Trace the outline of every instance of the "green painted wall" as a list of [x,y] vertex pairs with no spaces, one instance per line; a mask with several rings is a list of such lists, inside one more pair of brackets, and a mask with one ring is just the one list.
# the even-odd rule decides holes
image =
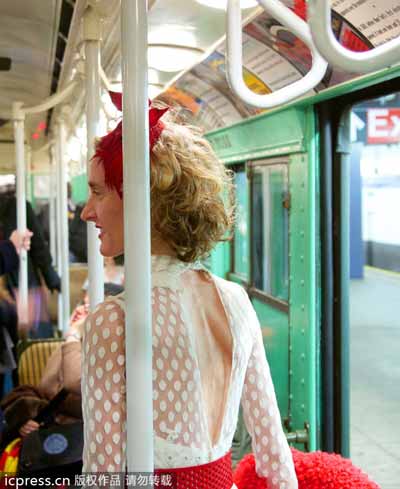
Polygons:
[[[228,165],[260,159],[282,157],[288,160],[290,201],[289,222],[289,296],[288,313],[258,297],[251,297],[261,324],[268,360],[270,365],[282,417],[289,431],[304,430],[306,423],[310,430],[309,449],[318,448],[318,374],[319,365],[318,336],[317,268],[316,209],[318,201],[316,182],[317,160],[317,140],[313,108],[309,106],[287,109],[265,114],[239,124],[210,133],[207,136],[220,158]],[[226,274],[231,268],[230,246],[226,246],[214,254],[213,270],[225,271],[225,277],[241,282],[247,278],[244,274]],[[242,188],[238,196],[239,205],[249,211],[251,206],[243,200],[250,198],[250,191],[245,195]],[[238,242],[241,250],[250,249],[250,232],[240,237],[240,241],[247,239],[248,243]],[[249,449],[248,440],[243,446],[236,440],[240,450]],[[239,436],[243,436],[243,427],[239,424],[238,430]],[[281,255],[274,260],[284,260]]]
[[289,279],[290,295],[290,343],[289,347],[290,353],[290,396],[291,430],[302,430],[307,422],[310,430],[310,438],[309,449],[317,448],[317,434],[319,430],[317,423],[317,383],[318,367],[316,325],[317,327],[316,268],[315,251],[316,247],[315,230],[315,171],[313,171],[313,157],[309,154],[300,154],[291,156],[290,167],[290,181],[291,201],[290,224],[290,275]]
[[208,133],[207,137],[220,158],[227,164],[243,162],[252,159],[256,159],[304,151],[305,146],[304,131],[307,123],[305,110],[293,108],[280,111],[274,115],[263,114],[235,125]]

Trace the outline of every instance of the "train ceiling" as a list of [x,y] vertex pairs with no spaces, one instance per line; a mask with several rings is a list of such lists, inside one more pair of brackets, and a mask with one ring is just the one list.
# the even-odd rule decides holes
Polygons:
[[[27,106],[38,104],[68,82],[81,48],[81,23],[88,0],[0,0],[0,141],[12,141],[11,102],[20,99]],[[163,71],[152,68],[149,78],[155,90],[163,92],[162,97],[180,103],[192,111],[196,119],[208,130],[233,123],[261,112],[239,101],[229,90],[225,77],[224,45],[225,11],[203,6],[195,0],[151,0],[149,4],[149,44],[154,52],[166,45],[183,44],[191,48],[188,52],[198,62],[186,71]],[[246,21],[243,38],[244,76],[247,84],[259,93],[267,93],[301,77],[310,67],[310,55],[308,49],[294,36],[258,7],[243,10],[243,17]],[[400,34],[400,0],[366,0],[360,3],[349,0],[332,0],[333,16],[333,30],[342,43],[354,50],[368,49]],[[110,80],[118,79],[120,71],[120,0],[93,0],[91,4],[96,4],[105,14],[104,32],[102,46],[102,64]],[[27,117],[26,136],[33,149],[43,145],[47,137],[46,125],[51,124],[50,113]],[[345,81],[358,75],[329,70],[318,91]],[[301,18],[305,16],[305,0],[284,0]],[[74,98],[73,113],[76,118],[83,111],[84,96]],[[161,68],[150,58],[153,68]]]
[[[0,72],[0,135],[0,139],[12,140],[11,124],[5,124],[11,114],[11,104],[13,100],[20,100],[27,105],[34,105],[48,97],[51,92],[53,70],[55,61],[58,36],[58,30],[62,1],[58,0],[0,0],[0,57],[10,59],[10,69]],[[30,122],[30,127],[35,126],[40,118],[34,117]]]

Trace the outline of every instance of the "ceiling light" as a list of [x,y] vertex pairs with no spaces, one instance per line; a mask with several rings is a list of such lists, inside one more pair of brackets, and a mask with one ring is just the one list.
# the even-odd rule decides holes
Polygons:
[[176,45],[174,44],[149,44],[148,49],[148,61],[149,67],[165,72],[174,72],[181,71],[188,68],[196,62],[203,53],[203,50],[193,47]]
[[[195,0],[199,3],[208,7],[210,7],[218,9],[227,9],[227,0]],[[258,6],[258,1],[256,0],[241,0],[240,3],[241,8],[244,9]]]
[[164,24],[151,25],[151,29],[149,29],[148,38],[148,42],[150,45],[159,43],[163,43],[167,40],[173,40],[173,43],[180,46],[196,46],[197,44],[196,29],[192,25],[172,24]]

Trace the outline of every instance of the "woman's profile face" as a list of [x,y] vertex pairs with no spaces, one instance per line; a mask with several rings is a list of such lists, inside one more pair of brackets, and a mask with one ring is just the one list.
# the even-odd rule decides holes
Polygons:
[[106,257],[117,256],[123,253],[124,249],[123,216],[123,202],[114,188],[110,188],[106,186],[104,178],[104,169],[102,164],[94,159],[90,165],[88,186],[89,184],[89,198],[81,214],[81,220],[94,222],[96,227],[100,230],[99,238],[101,242],[100,249],[101,254]]

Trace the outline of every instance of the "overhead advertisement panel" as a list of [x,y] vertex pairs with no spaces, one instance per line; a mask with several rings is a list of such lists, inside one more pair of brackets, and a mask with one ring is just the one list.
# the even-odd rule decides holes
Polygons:
[[332,5],[332,9],[340,15],[374,46],[381,44],[399,35],[400,35],[400,5],[399,0],[357,0],[333,0]]
[[[271,92],[300,79],[302,74],[297,67],[291,61],[284,57],[271,46],[258,40],[256,36],[248,35],[246,26],[243,36],[243,63],[245,67],[244,74],[244,79],[246,83],[254,92],[262,94]],[[216,51],[223,55],[223,63],[221,63],[225,71],[225,46],[222,46]]]
[[[243,28],[243,77],[247,86],[257,94],[268,94],[300,79],[310,70],[312,63],[311,54],[307,46],[288,29],[268,14],[264,12]],[[168,89],[165,95],[179,102],[193,112],[197,122],[203,125],[206,130],[222,127],[263,112],[263,110],[249,106],[236,97],[227,84],[225,70],[225,43],[221,43],[209,57],[177,81],[174,86]],[[342,45],[353,51],[366,51],[392,38],[400,35],[400,0],[336,0],[332,0],[332,30]],[[321,83],[309,95],[357,77],[357,74],[345,72],[330,67]],[[301,18],[306,19],[306,0],[288,0],[284,2]]]
[[169,97],[190,110],[202,126],[207,130],[214,128],[223,127],[234,123],[241,120],[245,117],[244,113],[240,113],[233,103],[230,100],[229,90],[223,91],[216,87],[208,80],[200,79],[192,71],[178,81],[174,86],[167,90],[164,96]]

